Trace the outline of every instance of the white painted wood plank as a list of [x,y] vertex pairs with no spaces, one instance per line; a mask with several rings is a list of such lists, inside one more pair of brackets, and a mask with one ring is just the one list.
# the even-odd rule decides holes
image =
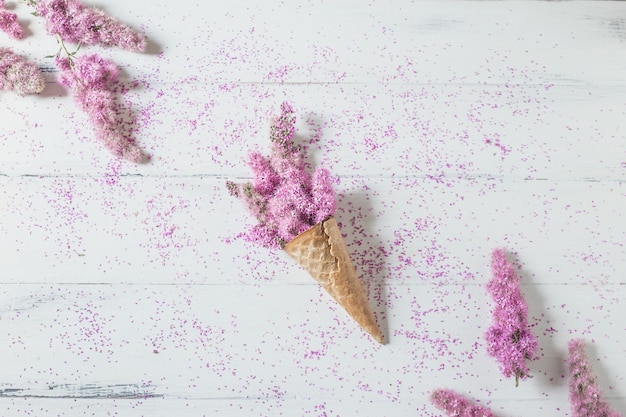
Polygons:
[[[140,83],[123,97],[139,118],[137,139],[155,158],[147,168],[127,164],[117,170],[145,175],[248,175],[242,161],[250,146],[266,147],[267,119],[284,99],[292,101],[304,121],[309,117],[322,127],[321,155],[340,175],[363,171],[367,175],[511,175],[517,177],[570,177],[623,178],[623,133],[626,55],[622,53],[626,37],[620,14],[626,6],[618,2],[576,2],[567,4],[536,2],[428,2],[359,6],[352,1],[312,6],[256,3],[243,0],[222,5],[205,5],[207,13],[188,13],[198,6],[171,7],[170,3],[155,2],[148,11],[117,1],[107,2],[107,9],[129,23],[146,28],[149,37],[155,37],[162,55],[142,55],[113,50],[96,50],[126,65],[129,78]],[[0,95],[2,120],[0,173],[11,175],[100,175],[114,169],[111,156],[97,143],[83,115],[60,87],[52,83],[42,97],[19,98],[9,94]],[[266,74],[279,72],[277,65],[295,68],[276,81]],[[24,45],[35,49],[35,40],[28,39]],[[332,76],[332,71],[346,72],[346,77]],[[39,28],[35,39],[46,38]]]
[[[626,227],[622,210],[626,196],[621,182],[567,181],[522,181],[447,179],[408,179],[344,178],[338,187],[338,218],[357,269],[364,278],[394,282],[475,282],[482,279],[492,250],[501,246],[517,252],[520,263],[531,266],[530,271],[537,283],[624,283]],[[161,179],[140,177],[92,178],[22,178],[1,178],[0,230],[7,238],[0,243],[0,268],[5,283],[48,282],[105,283],[139,283],[248,284],[263,282],[307,283],[309,279],[286,255],[248,244],[238,237],[254,222],[241,203],[228,195],[223,179],[211,177]]]
[[[626,88],[549,87],[532,85],[500,86],[433,85],[429,86],[327,85],[307,86],[239,85],[217,93],[203,92],[204,85],[189,82],[172,89],[156,84],[152,90],[129,93],[128,97],[139,117],[137,137],[144,148],[153,155],[154,161],[146,166],[118,162],[97,142],[85,117],[67,97],[52,101],[40,99],[7,97],[8,106],[18,115],[8,119],[0,136],[0,173],[5,175],[98,176],[125,173],[146,176],[215,175],[251,176],[246,164],[248,150],[257,149],[267,153],[269,120],[284,99],[290,101],[297,109],[299,141],[314,144],[308,153],[312,163],[325,165],[336,175],[383,176],[438,176],[576,179],[624,179],[626,146],[621,138],[625,128]],[[40,105],[49,116],[44,121],[37,119]]]
[[379,322],[387,331],[388,345],[378,346],[359,330],[321,289],[308,286],[260,285],[256,286],[24,285],[5,286],[0,293],[0,304],[4,306],[0,328],[7,337],[1,362],[3,373],[0,397],[13,408],[49,397],[49,404],[67,404],[79,399],[112,399],[135,398],[139,410],[182,400],[212,408],[249,407],[274,415],[300,409],[299,415],[314,404],[326,404],[330,409],[367,416],[386,415],[412,410],[438,415],[424,402],[429,390],[446,385],[502,407],[506,415],[518,415],[517,407],[551,416],[559,415],[558,408],[567,408],[567,390],[563,370],[566,341],[576,336],[585,338],[606,395],[617,408],[625,404],[624,382],[623,309],[626,293],[623,286],[606,286],[596,292],[588,285],[524,285],[533,330],[540,339],[540,359],[530,366],[534,376],[515,389],[513,380],[502,380],[495,362],[486,356],[482,336],[490,321],[490,303],[483,285],[425,285],[385,285],[385,306],[375,306]]
[[626,32],[622,16],[626,6],[619,2],[570,2],[566,5],[552,2],[412,1],[398,0],[364,3],[359,0],[303,2],[237,0],[226,3],[201,4],[185,0],[176,7],[164,0],[153,1],[149,7],[117,0],[108,0],[105,6],[107,11],[144,30],[151,42],[148,54],[136,56],[123,51],[106,51],[128,65],[132,74],[137,67],[147,79],[190,82],[337,83],[367,82],[382,83],[506,83],[514,73],[529,83],[557,82],[624,85],[623,71],[626,65],[626,59],[622,53]]
[[[311,399],[271,399],[251,399],[237,403],[229,399],[217,400],[163,400],[159,399],[149,400],[113,400],[109,401],[89,400],[48,401],[39,399],[29,399],[21,402],[0,399],[0,407],[20,415],[35,414],[42,417],[58,417],[70,412],[76,416],[104,415],[111,410],[111,402],[116,414],[131,417],[169,417],[176,414],[192,417],[207,417],[213,415],[252,415],[261,417],[287,415],[320,416],[341,416],[349,414],[369,416],[394,416],[389,412],[396,412],[406,416],[417,415],[425,417],[442,417],[441,413],[428,404],[422,404],[417,407],[411,406],[390,408],[387,402],[369,402],[358,407],[348,404],[344,401],[330,402]],[[548,399],[540,399],[531,403],[522,401],[505,401],[495,400],[488,404],[501,415],[511,415],[518,416],[539,413],[548,417],[567,415],[569,410],[562,409],[562,405]]]

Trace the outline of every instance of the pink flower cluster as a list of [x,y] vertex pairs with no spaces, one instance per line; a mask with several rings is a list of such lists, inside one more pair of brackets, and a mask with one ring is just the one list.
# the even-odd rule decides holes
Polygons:
[[441,410],[451,417],[496,417],[491,410],[485,407],[473,403],[463,396],[451,390],[445,389],[438,389],[433,392],[430,397],[431,402],[439,409]]
[[569,376],[569,396],[571,407],[573,417],[621,417],[620,413],[610,409],[609,405],[604,400],[598,384],[597,378],[594,373],[585,352],[585,345],[583,340],[579,339],[569,341],[568,350],[567,368]]
[[257,152],[252,152],[249,157],[249,165],[253,172],[253,182],[238,184],[228,181],[227,185],[231,195],[242,199],[259,223],[246,236],[247,240],[272,248],[281,248],[296,236],[322,221],[333,215],[336,208],[335,196],[332,187],[332,180],[327,170],[319,168],[314,171],[312,175],[308,172],[302,149],[293,142],[296,121],[292,107],[284,102],[281,106],[281,114],[273,121],[270,132],[272,147],[271,156],[268,158]]
[[93,8],[87,7],[77,0],[31,0],[38,14],[45,19],[49,34],[59,35],[64,41],[89,45],[115,46],[129,51],[140,52],[146,51],[146,37],[100,10]]
[[0,48],[0,90],[12,90],[21,95],[34,94],[41,92],[45,86],[45,81],[43,75],[35,63],[26,60],[22,57],[16,54],[8,48]]
[[24,35],[24,31],[17,19],[17,15],[4,9],[5,5],[5,0],[0,0],[0,30],[6,33],[12,37],[16,39],[22,39]]
[[499,362],[501,370],[506,377],[515,376],[517,386],[520,378],[524,379],[529,376],[529,369],[525,361],[534,359],[538,344],[536,338],[530,331],[527,321],[527,306],[520,288],[519,278],[516,274],[512,265],[507,259],[504,250],[496,249],[492,256],[492,268],[493,278],[488,282],[487,288],[496,305],[493,312],[494,322],[486,333],[487,352]]
[[136,162],[142,162],[145,156],[132,139],[126,136],[121,128],[122,124],[117,120],[115,100],[112,91],[118,82],[119,72],[118,67],[111,61],[104,59],[95,54],[80,57],[71,61],[68,57],[56,59],[56,64],[60,71],[59,79],[61,83],[72,90],[78,104],[88,115],[95,129],[97,136],[114,155]]
[[[120,114],[121,107],[114,98],[119,85],[119,70],[115,64],[96,55],[76,57],[77,50],[70,53],[63,42],[69,42],[88,45],[114,46],[131,51],[140,52],[146,49],[146,37],[100,10],[83,5],[79,0],[23,0],[34,9],[36,14],[45,20],[48,33],[56,36],[60,44],[55,63],[60,70],[59,79],[62,84],[70,88],[79,106],[87,113],[99,139],[117,156],[136,162],[144,162],[149,159],[125,132],[124,126],[133,122],[131,114]],[[14,90],[21,94],[27,94],[41,91],[45,85],[42,74],[34,64],[29,64],[7,49],[0,49],[0,88]],[[4,10],[5,0],[0,0],[0,29],[17,38],[22,38],[24,34],[15,14]]]

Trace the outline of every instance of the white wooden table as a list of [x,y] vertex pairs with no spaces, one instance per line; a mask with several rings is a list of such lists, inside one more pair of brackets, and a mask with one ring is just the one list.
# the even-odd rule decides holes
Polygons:
[[[431,390],[446,386],[488,405],[500,416],[570,416],[564,363],[570,338],[584,338],[603,392],[614,409],[626,414],[626,219],[626,116],[626,2],[561,2],[265,1],[191,2],[106,0],[96,5],[146,33],[151,43],[145,55],[89,46],[78,53],[97,52],[123,66],[123,81],[131,89],[121,97],[138,116],[136,138],[154,159],[145,166],[116,160],[97,142],[85,115],[51,73],[42,95],[24,98],[0,91],[0,416],[442,416],[427,400]],[[267,152],[269,118],[288,100],[298,113],[298,139],[307,145],[310,164],[327,168],[337,177],[338,221],[388,344],[378,346],[286,255],[250,245],[236,236],[254,223],[241,203],[228,196],[224,181],[249,179],[246,157],[251,148]],[[540,359],[531,364],[532,377],[515,388],[486,353],[483,335],[491,321],[491,300],[486,292],[491,250],[504,246],[519,265],[533,329],[540,342]],[[52,69],[45,56],[56,52],[56,43],[26,5],[7,2],[30,31],[19,43],[0,33],[0,42]]]

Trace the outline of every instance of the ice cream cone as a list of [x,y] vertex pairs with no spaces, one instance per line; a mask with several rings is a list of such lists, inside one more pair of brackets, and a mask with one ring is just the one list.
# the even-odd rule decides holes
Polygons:
[[297,236],[285,245],[284,250],[305,269],[309,272],[311,276],[323,286],[326,290],[348,313],[355,321],[379,343],[383,343],[383,338],[367,298],[364,286],[357,276],[335,218],[330,217]]

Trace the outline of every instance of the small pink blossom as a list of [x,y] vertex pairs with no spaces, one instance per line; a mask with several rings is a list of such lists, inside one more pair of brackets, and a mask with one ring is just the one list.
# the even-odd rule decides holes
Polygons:
[[59,76],[60,83],[71,89],[77,102],[83,111],[87,113],[99,139],[116,156],[135,162],[145,162],[147,157],[136,144],[134,140],[126,135],[119,120],[117,106],[113,91],[118,82],[119,72],[117,67],[112,61],[106,60],[95,54],[80,57],[74,60],[67,58],[56,58],[56,64],[60,71]]
[[493,312],[494,324],[486,331],[487,352],[499,362],[501,370],[505,377],[515,376],[517,387],[519,379],[524,379],[529,376],[529,369],[525,361],[534,359],[538,344],[536,338],[530,331],[527,321],[527,306],[520,288],[519,279],[512,265],[506,258],[504,250],[498,248],[493,252],[492,263],[492,269],[493,277],[486,286],[496,305]]
[[609,405],[603,400],[603,396],[600,390],[597,378],[594,373],[585,352],[585,341],[581,339],[569,340],[568,347],[568,351],[567,368],[569,376],[569,397],[571,405],[572,417],[621,417],[621,414],[616,411],[610,409]]
[[273,120],[270,131],[270,138],[272,143],[271,156],[267,158],[257,152],[251,152],[248,163],[253,172],[253,182],[238,184],[231,182],[226,183],[230,193],[244,201],[252,214],[260,223],[246,234],[247,239],[266,247],[281,248],[296,236],[334,214],[336,206],[331,177],[325,169],[317,168],[312,175],[308,172],[302,149],[293,142],[295,131],[295,118],[292,107],[287,103],[282,103],[280,116]]
[[24,31],[22,27],[19,23],[16,14],[3,9],[1,8],[5,6],[3,0],[0,4],[0,30],[6,33],[10,36],[16,39],[22,39],[24,36]]
[[431,402],[439,409],[444,412],[449,416],[454,417],[495,417],[492,411],[486,407],[481,406],[473,403],[468,399],[461,395],[449,389],[438,389],[433,392],[430,397]]
[[89,45],[116,46],[129,51],[142,52],[146,50],[146,40],[145,36],[98,9],[87,7],[77,0],[39,0],[33,3],[37,13],[46,20],[48,32],[53,35],[57,34],[64,41]]
[[0,48],[0,90],[12,90],[21,95],[34,94],[41,92],[45,86],[45,80],[41,72],[35,63],[28,61],[7,48]]

